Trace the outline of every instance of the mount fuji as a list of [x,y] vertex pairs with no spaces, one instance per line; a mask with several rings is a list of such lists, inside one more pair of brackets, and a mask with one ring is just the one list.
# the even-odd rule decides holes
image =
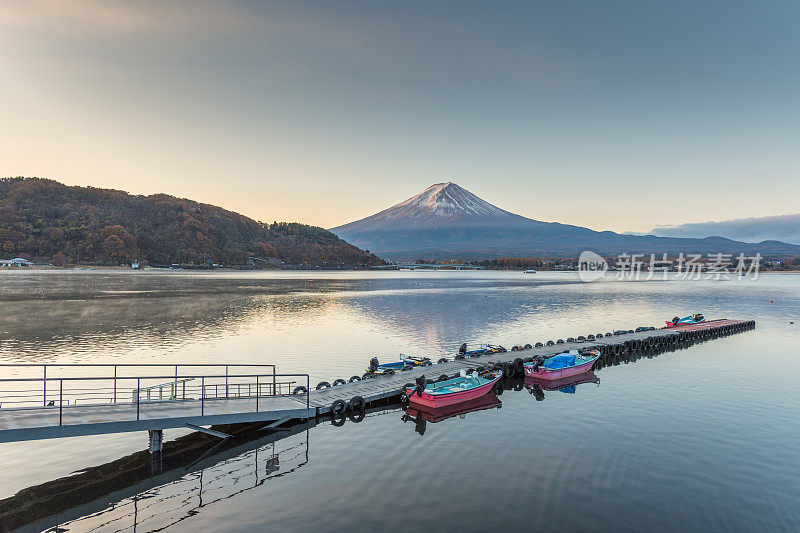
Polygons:
[[740,242],[718,237],[709,237],[704,239],[625,235],[607,231],[596,231],[573,225],[533,220],[504,210],[482,199],[453,182],[434,184],[413,197],[368,217],[331,229],[333,233],[358,247],[369,250],[381,257],[394,260],[413,260],[418,258],[461,259],[487,259],[505,256],[532,257],[575,257],[587,249],[605,255],[621,253],[702,253],[738,253],[770,255],[800,255],[800,247],[776,241],[766,241],[756,244]]

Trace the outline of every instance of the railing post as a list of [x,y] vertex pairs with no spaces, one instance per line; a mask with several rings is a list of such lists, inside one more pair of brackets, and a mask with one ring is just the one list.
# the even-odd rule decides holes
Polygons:
[[228,378],[229,368],[227,364],[225,367],[225,389],[226,393],[225,397],[228,398]]
[[259,410],[259,377],[260,376],[256,375],[256,412],[260,411]]
[[115,363],[114,367],[114,371],[113,390],[113,403],[116,403],[117,397],[117,366]]
[[201,416],[204,415],[204,408],[205,388],[204,381],[206,376],[202,376],[201,379]]
[[136,400],[137,417],[136,420],[138,421],[140,417],[140,378],[137,378]]
[[45,406],[46,408],[47,402],[47,376],[46,369],[47,371],[47,366],[45,363],[43,366],[43,406]]
[[310,407],[310,376],[306,374],[307,382],[306,390],[307,402],[307,409],[311,408]]
[[272,390],[272,394],[273,396],[277,396],[276,383],[276,366],[272,364],[273,383]]
[[60,380],[59,395],[59,426],[61,426],[63,421],[63,379]]

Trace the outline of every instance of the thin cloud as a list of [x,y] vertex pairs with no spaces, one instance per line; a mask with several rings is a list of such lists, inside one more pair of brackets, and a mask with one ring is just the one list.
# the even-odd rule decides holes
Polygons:
[[43,0],[9,0],[0,12],[0,28],[24,30],[45,30],[62,34],[87,35],[123,33],[130,34],[145,34],[159,32],[181,32],[201,30],[229,30],[243,27],[249,24],[247,11],[238,6],[227,3],[223,5],[200,0],[173,2],[158,2],[152,1],[124,2],[116,0],[69,0],[65,1]]
[[796,244],[800,244],[800,214],[791,214],[762,217],[753,217],[720,221],[697,222],[671,226],[657,226],[650,232],[659,236],[701,238],[711,236],[718,236],[748,242],[760,242],[766,240],[774,240]]

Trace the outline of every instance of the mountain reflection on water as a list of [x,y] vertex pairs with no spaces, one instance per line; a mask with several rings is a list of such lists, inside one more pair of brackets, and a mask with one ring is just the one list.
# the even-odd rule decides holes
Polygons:
[[[97,362],[129,357],[135,352],[137,358],[160,362],[179,350],[186,362],[229,361],[232,354],[221,343],[243,334],[264,339],[262,344],[247,343],[237,354],[240,362],[258,362],[268,350],[278,363],[298,363],[297,359],[283,357],[280,352],[301,350],[306,358],[328,358],[332,345],[313,342],[321,336],[336,342],[336,335],[368,332],[381,339],[363,350],[352,368],[360,370],[366,355],[391,344],[395,353],[400,351],[439,355],[452,353],[463,341],[475,344],[498,341],[497,332],[534,319],[539,312],[574,313],[584,304],[580,301],[558,304],[537,288],[574,284],[576,280],[482,279],[476,289],[475,279],[438,276],[405,278],[345,279],[295,279],[207,277],[192,275],[102,273],[99,281],[82,272],[38,277],[39,289],[28,293],[19,288],[20,277],[0,278],[0,310],[7,318],[0,333],[0,357],[7,362]],[[24,314],[14,312],[22,297],[26,297]],[[339,353],[336,367],[343,361]],[[301,370],[294,366],[283,370]]]

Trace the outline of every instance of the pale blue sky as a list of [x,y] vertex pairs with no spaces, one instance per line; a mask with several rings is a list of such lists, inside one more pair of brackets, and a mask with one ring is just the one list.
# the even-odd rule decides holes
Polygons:
[[6,75],[0,87],[0,175],[37,175],[75,184],[120,188],[135,193],[165,192],[219,205],[262,220],[295,220],[330,227],[372,214],[437,182],[454,181],[500,207],[535,219],[573,223],[599,229],[647,231],[655,225],[797,212],[800,163],[800,2],[714,2],[300,2],[58,2],[5,0],[0,10],[0,68]]

